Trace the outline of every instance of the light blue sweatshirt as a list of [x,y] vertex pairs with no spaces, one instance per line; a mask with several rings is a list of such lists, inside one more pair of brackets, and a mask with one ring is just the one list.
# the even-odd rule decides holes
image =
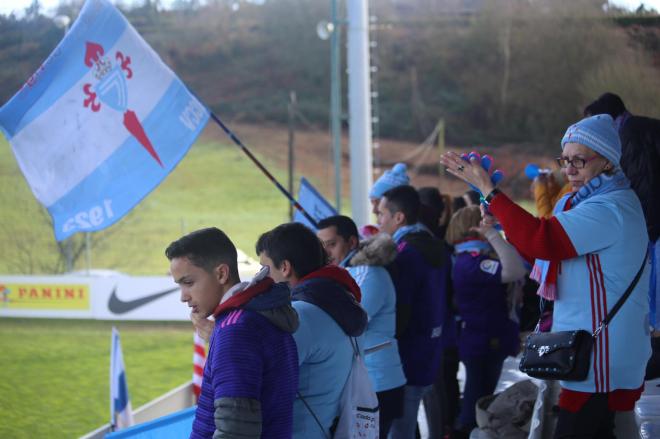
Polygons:
[[293,306],[298,313],[300,325],[293,335],[298,350],[299,376],[298,394],[294,402],[293,415],[293,439],[324,439],[330,436],[329,430],[340,411],[340,403],[341,395],[351,369],[354,354],[350,336],[358,337],[363,333],[367,320],[366,314],[345,286],[347,280],[355,285],[347,271],[337,267],[324,267],[333,277],[321,277],[301,282],[292,289]]
[[399,353],[397,341],[394,336],[396,323],[396,296],[395,289],[389,274],[383,265],[394,260],[396,256],[396,248],[394,243],[387,235],[381,234],[376,237],[363,241],[358,249],[349,253],[340,265],[345,266],[360,287],[362,294],[361,306],[366,310],[369,319],[367,327],[361,341],[361,346],[366,350],[385,342],[390,342],[389,346],[364,356],[364,362],[376,393],[392,389],[405,385],[406,381]]

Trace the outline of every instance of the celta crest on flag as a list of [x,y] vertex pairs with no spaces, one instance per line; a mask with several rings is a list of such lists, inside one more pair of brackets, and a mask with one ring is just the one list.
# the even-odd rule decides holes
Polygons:
[[113,326],[112,331],[111,353],[110,376],[110,392],[111,426],[115,429],[125,428],[134,424],[130,399],[127,386],[126,375],[118,330]]
[[62,240],[77,232],[97,231],[112,225],[127,213],[161,182],[185,155],[209,119],[209,111],[162,61],[117,9],[106,0],[87,0],[77,20],[50,56],[23,86],[0,110],[0,127],[10,143],[20,168],[37,200],[46,207],[52,218],[56,240]]

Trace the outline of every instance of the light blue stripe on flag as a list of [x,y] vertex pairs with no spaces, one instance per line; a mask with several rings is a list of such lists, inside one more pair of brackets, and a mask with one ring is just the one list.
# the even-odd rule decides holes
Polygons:
[[[308,180],[302,177],[300,183],[298,198],[298,202],[313,219],[317,222],[325,218],[332,216],[337,215],[337,211],[333,207]],[[299,222],[311,229],[315,231],[317,230],[303,214],[296,210],[294,216],[294,221]]]

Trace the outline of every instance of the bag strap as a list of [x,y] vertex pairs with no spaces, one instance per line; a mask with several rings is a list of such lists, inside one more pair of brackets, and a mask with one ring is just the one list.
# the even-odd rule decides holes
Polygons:
[[317,424],[320,428],[323,434],[326,439],[330,439],[330,438],[318,418],[305,399],[300,393],[298,390],[297,393],[296,391],[298,397],[303,403],[307,409],[313,417]]
[[354,352],[354,357],[356,357],[360,356],[358,342],[356,337],[350,337],[351,344]]
[[[313,417],[317,424],[320,428],[323,434],[326,439],[330,439],[330,438],[323,427],[318,418],[305,399],[300,393],[301,392],[297,391],[297,396],[303,403],[307,409]],[[353,337],[349,337],[354,353],[354,358],[360,355],[359,350],[357,338]]]
[[629,286],[625,292],[612,308],[609,312],[601,322],[599,326],[593,334],[594,339],[599,335],[603,328],[606,328],[617,313],[620,309],[623,304],[627,299],[630,295],[637,284],[641,276],[647,261],[648,251],[647,251],[644,256],[641,266],[636,275]]

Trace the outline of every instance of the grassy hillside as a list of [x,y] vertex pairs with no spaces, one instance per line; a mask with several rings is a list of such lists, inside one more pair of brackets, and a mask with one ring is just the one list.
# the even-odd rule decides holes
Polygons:
[[[54,438],[68,438],[77,437],[100,426],[109,421],[109,358],[112,322],[27,319],[0,319],[0,336],[2,351],[0,366],[4,377],[0,382],[0,409],[4,415],[0,427],[0,437],[17,439],[41,437]],[[191,325],[187,323],[121,323],[115,323],[120,333],[131,403],[136,408],[191,379],[193,346]]]
[[[93,235],[92,266],[117,270],[133,274],[164,274],[168,267],[163,252],[167,244],[182,234],[202,227],[216,226],[226,231],[240,249],[254,256],[254,244],[259,233],[287,220],[288,202],[237,147],[201,138],[168,178],[130,213],[114,226]],[[3,250],[0,254],[0,273],[50,273],[57,262],[58,253],[46,213],[35,200],[19,170],[10,148],[5,140],[0,140],[0,234]],[[285,175],[266,160],[266,165],[283,183]],[[85,268],[85,256],[78,259],[76,269]]]

